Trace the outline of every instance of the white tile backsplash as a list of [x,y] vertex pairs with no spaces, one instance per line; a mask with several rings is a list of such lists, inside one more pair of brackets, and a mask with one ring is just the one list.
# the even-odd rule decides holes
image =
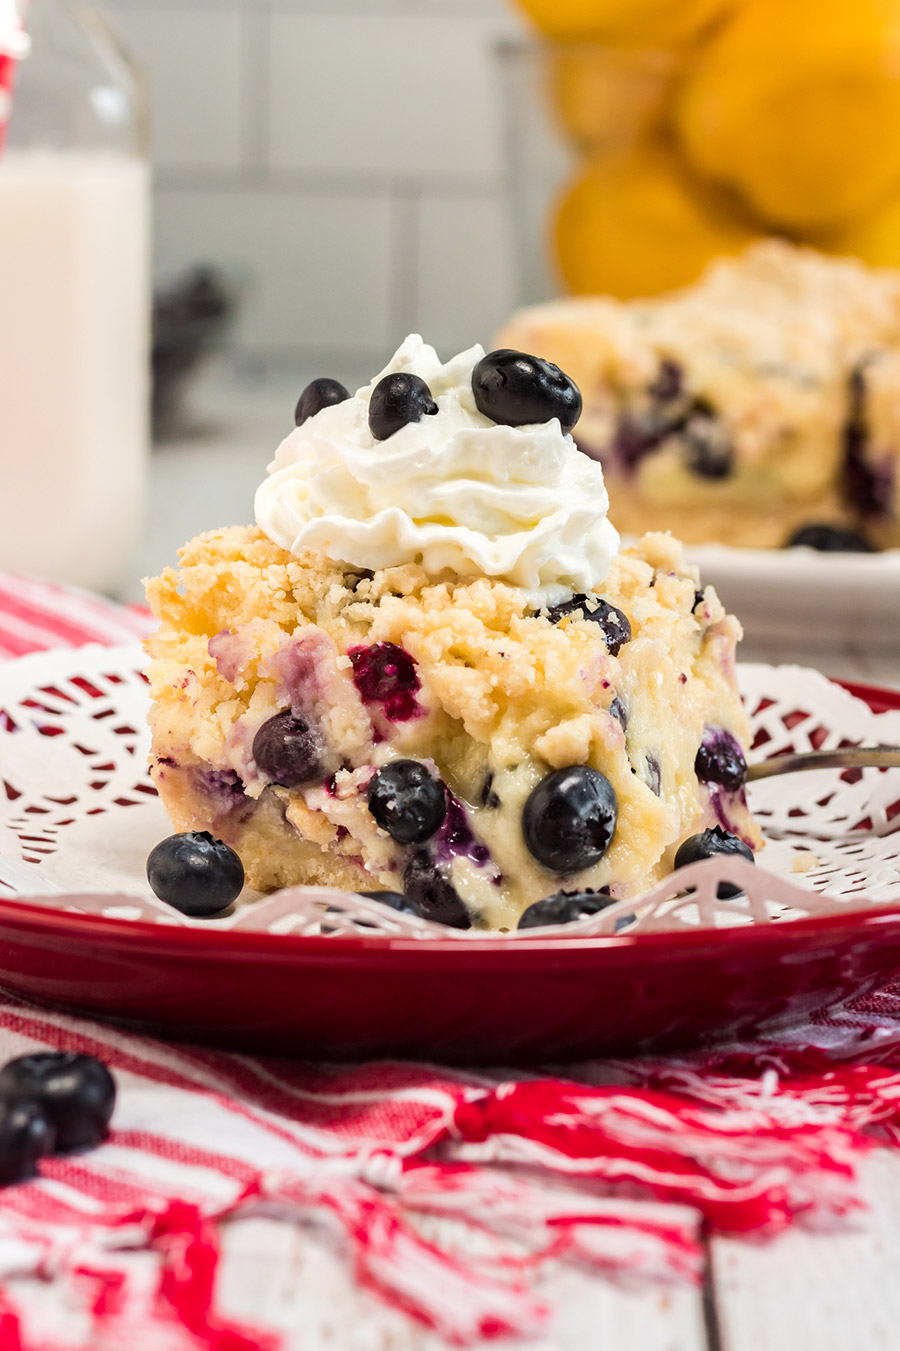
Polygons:
[[156,247],[159,270],[170,275],[198,260],[216,260],[234,276],[243,302],[236,337],[239,346],[263,356],[271,352],[328,348],[381,348],[389,344],[391,209],[387,196],[332,197],[265,192],[213,191],[198,193],[160,191],[157,195]]
[[242,16],[238,10],[206,11],[165,11],[153,5],[120,9],[115,16],[115,29],[143,67],[151,94],[152,149],[156,165],[234,168],[240,163],[243,143],[244,98],[242,51]]
[[448,18],[437,15],[334,15],[274,13],[268,17],[270,49],[270,124],[269,163],[274,168],[351,171],[425,180],[446,175],[496,175],[500,161],[500,123],[490,53],[491,22],[469,16]]
[[487,338],[513,305],[509,243],[502,193],[502,125],[493,49],[499,35],[515,27],[507,0],[111,0],[113,24],[150,79],[157,178],[156,268],[163,277],[197,262],[220,263],[239,279],[243,310],[233,338],[241,362],[279,372],[320,352],[332,363],[345,359],[349,366],[386,355],[407,328],[417,327],[444,352]]
[[513,274],[510,224],[503,195],[498,192],[473,199],[430,195],[419,201],[419,239],[416,296],[416,326],[446,357],[478,341],[488,346],[497,329],[513,307]]

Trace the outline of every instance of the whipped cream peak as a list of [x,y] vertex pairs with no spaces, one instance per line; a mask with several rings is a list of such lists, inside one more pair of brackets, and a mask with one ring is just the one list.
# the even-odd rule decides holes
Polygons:
[[[324,408],[290,433],[281,444],[255,499],[256,519],[261,529],[275,542],[295,554],[310,548],[351,566],[376,569],[416,562],[431,576],[490,577],[524,589],[534,605],[554,604],[572,591],[587,592],[603,583],[620,541],[607,517],[608,498],[600,465],[579,451],[571,436],[563,433],[559,420],[516,427],[495,423],[476,409],[471,373],[485,351],[477,345],[443,363],[418,334],[409,336],[374,380],[342,403]],[[407,424],[382,441],[373,437],[368,424],[368,401],[379,380],[395,371],[418,375],[428,386],[439,411]]]

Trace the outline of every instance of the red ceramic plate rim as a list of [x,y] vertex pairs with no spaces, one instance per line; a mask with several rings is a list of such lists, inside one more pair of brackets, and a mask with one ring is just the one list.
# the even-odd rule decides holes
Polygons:
[[[492,954],[527,965],[531,957],[639,946],[649,951],[664,948],[674,955],[678,948],[734,944],[734,929],[693,929],[629,936],[624,934],[589,938],[504,939],[422,940],[381,936],[332,938],[157,925],[144,921],[74,913],[54,908],[39,908],[31,902],[1,898],[0,921],[26,929],[49,929],[61,937],[68,932],[76,939],[90,938],[140,942],[145,951],[164,953],[169,959],[181,955],[191,958],[197,949],[226,960],[262,954],[274,960],[316,956],[328,961],[364,954],[400,955],[425,949],[431,954],[465,953],[485,959]],[[861,933],[900,917],[900,898],[895,902],[875,908],[790,921],[790,929],[799,939],[831,939],[843,932]],[[900,708],[900,692],[859,683],[836,681],[877,712]],[[741,929],[742,943],[783,945],[787,924],[773,924]]]

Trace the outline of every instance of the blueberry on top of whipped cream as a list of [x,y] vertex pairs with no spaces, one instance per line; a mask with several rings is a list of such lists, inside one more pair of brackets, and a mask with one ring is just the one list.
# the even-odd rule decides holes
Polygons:
[[416,334],[402,344],[384,371],[350,398],[321,407],[284,439],[255,498],[256,522],[272,541],[297,555],[310,548],[352,567],[377,569],[417,562],[433,579],[489,577],[524,589],[536,605],[550,605],[602,584],[618,548],[618,534],[607,519],[608,497],[599,464],[579,452],[569,432],[581,406],[577,387],[554,366],[523,353],[486,353],[477,345],[446,363]]

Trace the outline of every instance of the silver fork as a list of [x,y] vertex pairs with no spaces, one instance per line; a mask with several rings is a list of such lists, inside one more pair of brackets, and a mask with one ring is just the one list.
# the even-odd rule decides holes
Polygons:
[[792,772],[825,768],[845,769],[859,767],[900,767],[900,747],[849,747],[840,749],[811,751],[781,755],[748,766],[746,780],[753,781]]

